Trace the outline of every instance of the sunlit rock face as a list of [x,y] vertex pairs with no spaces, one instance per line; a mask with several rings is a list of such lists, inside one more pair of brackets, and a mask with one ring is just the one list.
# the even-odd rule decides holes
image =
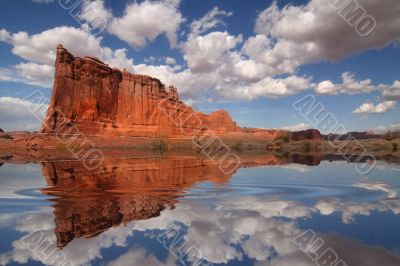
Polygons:
[[43,122],[42,132],[48,133],[57,132],[76,133],[77,128],[81,133],[98,135],[127,136],[166,137],[189,137],[195,135],[205,135],[209,134],[228,135],[243,137],[247,135],[266,138],[274,138],[281,132],[277,130],[251,129],[238,127],[227,112],[221,110],[208,115],[196,112],[180,100],[176,89],[171,85],[167,91],[164,85],[157,79],[149,76],[129,73],[112,68],[95,58],[89,57],[74,57],[60,44],[57,48],[57,55],[55,65],[55,75],[53,92],[47,115]]

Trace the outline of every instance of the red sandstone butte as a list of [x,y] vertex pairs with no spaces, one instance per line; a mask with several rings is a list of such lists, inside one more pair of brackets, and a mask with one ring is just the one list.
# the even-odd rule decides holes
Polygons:
[[252,129],[238,127],[226,111],[217,111],[208,115],[196,112],[180,100],[176,89],[172,86],[167,90],[160,80],[149,76],[131,73],[112,68],[95,58],[89,57],[73,57],[62,45],[58,45],[57,50],[54,85],[51,101],[42,126],[42,133],[59,133],[72,134],[83,133],[87,135],[157,137],[176,138],[215,134],[219,136],[248,137],[257,137],[273,139],[282,132],[278,130]]

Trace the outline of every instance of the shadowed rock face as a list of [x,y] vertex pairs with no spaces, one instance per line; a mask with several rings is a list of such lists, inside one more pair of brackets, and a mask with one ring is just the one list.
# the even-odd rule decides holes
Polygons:
[[180,100],[176,89],[170,85],[168,92],[158,79],[145,75],[133,74],[110,67],[97,59],[90,57],[79,58],[72,55],[60,44],[57,48],[57,55],[55,65],[56,70],[52,97],[47,114],[42,127],[42,132],[49,133],[55,132],[76,133],[76,128],[81,132],[87,134],[119,136],[174,137],[186,137],[209,134],[241,136],[249,135],[266,138],[273,138],[281,132],[277,130],[245,129],[237,126],[228,113],[224,111],[218,111],[208,115],[196,112]]
[[4,132],[0,127],[0,133],[4,133]]
[[310,129],[306,130],[294,132],[291,133],[291,139],[295,141],[306,140],[321,140],[322,138],[322,136],[319,130],[315,129]]

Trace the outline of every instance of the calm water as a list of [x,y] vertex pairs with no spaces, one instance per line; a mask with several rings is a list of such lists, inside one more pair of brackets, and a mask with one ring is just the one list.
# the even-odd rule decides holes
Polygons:
[[277,165],[264,160],[255,167],[242,168],[232,175],[223,174],[214,166],[200,159],[183,158],[110,159],[96,172],[87,171],[79,162],[50,162],[39,164],[5,164],[0,167],[0,265],[17,265],[21,264],[38,265],[47,264],[70,265],[312,265],[329,265],[330,260],[339,265],[400,265],[400,167],[381,162],[369,175],[359,175],[353,165],[339,161],[333,162],[323,161],[317,167],[298,164]]

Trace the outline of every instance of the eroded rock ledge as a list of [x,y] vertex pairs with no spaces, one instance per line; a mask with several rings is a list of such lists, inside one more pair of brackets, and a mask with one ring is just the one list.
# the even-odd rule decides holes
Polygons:
[[89,57],[74,57],[60,44],[57,48],[57,55],[55,65],[55,75],[53,92],[50,105],[42,127],[42,133],[53,133],[60,130],[68,132],[68,128],[77,128],[81,132],[89,135],[159,137],[190,137],[194,135],[206,135],[211,134],[242,137],[251,136],[272,139],[277,137],[281,131],[277,130],[253,129],[238,127],[226,111],[221,110],[208,115],[196,112],[180,100],[176,89],[171,85],[167,91],[164,85],[157,79],[149,76],[130,73],[112,68],[95,58]]

